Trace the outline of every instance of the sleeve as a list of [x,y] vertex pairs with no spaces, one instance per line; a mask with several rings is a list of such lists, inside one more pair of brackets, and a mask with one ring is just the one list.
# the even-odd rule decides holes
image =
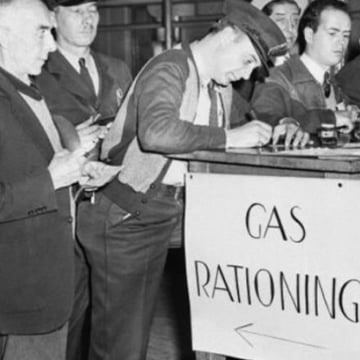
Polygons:
[[248,122],[247,114],[252,110],[250,103],[244,98],[240,95],[236,89],[234,89],[231,107],[230,120],[230,127],[233,128],[243,125]]
[[[20,171],[16,171],[19,175],[10,182],[3,179],[0,173],[0,223],[14,221],[43,213],[57,210],[57,206],[56,195],[50,175],[46,167],[42,169],[38,169],[32,172]],[[7,121],[17,121],[13,117],[9,103],[0,99],[1,114],[0,123],[0,163],[12,162],[6,166],[9,168],[17,166],[17,163],[12,163],[13,159],[6,159],[2,158],[2,147],[12,142],[5,141],[5,137],[10,135],[6,133],[4,119]],[[26,151],[26,149],[22,149],[18,151]]]
[[275,127],[283,117],[291,117],[298,121],[302,128],[306,131],[311,133],[315,133],[322,123],[335,123],[336,121],[334,112],[332,110],[324,109],[307,109],[302,102],[292,98],[286,88],[272,81],[259,84],[256,85],[252,101],[252,105],[259,119]]
[[358,86],[360,79],[360,56],[344,66],[339,72],[336,76],[336,79],[340,87],[343,92],[349,99],[352,104],[355,104],[360,107],[360,87]]
[[121,75],[120,78],[122,83],[121,87],[124,92],[125,95],[130,86],[133,79],[129,68],[125,62],[121,61],[120,68]]
[[26,218],[57,210],[57,204],[55,192],[49,173],[46,170],[21,179],[19,179],[10,183],[8,182],[0,181],[0,223],[8,222]]
[[205,150],[225,148],[225,133],[224,129],[215,127],[195,125],[191,122],[180,119],[180,111],[188,70],[173,62],[160,62],[149,70],[139,79],[135,93],[136,101],[136,109],[138,116],[138,137],[140,142],[140,146],[146,151],[156,152],[165,154],[170,153],[178,153],[191,152],[197,150]]

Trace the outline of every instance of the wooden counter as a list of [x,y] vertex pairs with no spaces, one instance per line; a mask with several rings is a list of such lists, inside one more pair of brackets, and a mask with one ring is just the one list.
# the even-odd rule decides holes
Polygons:
[[173,155],[172,158],[190,160],[190,172],[209,172],[220,173],[270,175],[283,176],[305,176],[309,177],[342,178],[357,178],[360,174],[360,157],[354,156],[323,157],[315,156],[297,156],[285,155],[281,152],[275,153],[269,151],[256,149],[235,149],[227,152],[221,151],[198,151],[193,153],[177,155]]

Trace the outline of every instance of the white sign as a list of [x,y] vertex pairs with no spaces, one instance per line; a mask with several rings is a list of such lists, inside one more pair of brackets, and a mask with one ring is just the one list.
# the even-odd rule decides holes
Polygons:
[[186,186],[186,224],[185,233],[188,283],[190,296],[193,344],[194,350],[215,353],[248,359],[275,360],[360,360],[360,181],[279,177],[203,174],[188,174]]

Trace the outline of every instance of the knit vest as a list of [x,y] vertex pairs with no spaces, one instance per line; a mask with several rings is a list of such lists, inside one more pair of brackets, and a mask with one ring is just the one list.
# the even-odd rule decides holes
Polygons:
[[[135,191],[145,193],[149,188],[150,184],[154,182],[159,176],[161,172],[169,160],[168,158],[160,154],[145,152],[141,151],[136,135],[131,142],[125,154],[123,161],[124,169],[118,174],[118,180],[123,183],[131,186]],[[192,61],[188,58],[189,75],[186,81],[185,88],[183,95],[180,111],[180,118],[185,121],[193,122],[195,117],[199,93],[199,82],[196,68]],[[127,113],[128,104],[134,90],[137,81],[142,71],[137,76],[127,94],[110,130],[103,141],[101,156],[102,159],[106,159],[112,147],[113,147],[121,141]]]

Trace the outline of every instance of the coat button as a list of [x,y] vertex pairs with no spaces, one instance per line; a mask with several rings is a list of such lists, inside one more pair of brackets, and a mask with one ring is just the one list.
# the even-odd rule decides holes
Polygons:
[[153,183],[151,183],[150,186],[151,189],[153,189],[157,186]]
[[73,221],[73,217],[71,216],[69,216],[67,221],[69,222],[67,223],[72,223]]
[[148,202],[147,198],[142,198],[141,201],[141,203],[146,204]]
[[136,212],[135,210],[135,215],[138,216],[140,216],[141,213],[138,209]]

